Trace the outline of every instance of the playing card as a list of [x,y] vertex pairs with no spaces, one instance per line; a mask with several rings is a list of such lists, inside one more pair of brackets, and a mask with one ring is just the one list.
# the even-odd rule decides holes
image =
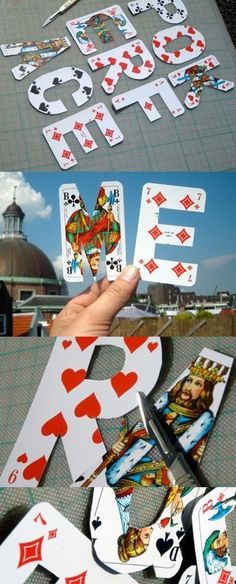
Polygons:
[[[102,82],[102,86],[105,92],[109,94],[113,93],[119,80],[124,73],[128,77],[137,80],[142,80],[148,78],[153,72],[155,68],[155,63],[152,55],[145,45],[142,40],[138,39],[109,51],[101,53],[95,57],[88,58],[88,63],[93,71],[101,69],[105,67],[109,67],[107,73]],[[131,59],[139,57],[139,63],[135,64]]]
[[192,520],[195,550],[200,584],[234,584],[234,577],[231,564],[229,548],[229,543],[227,531],[226,520],[227,515],[235,509],[236,501],[236,488],[231,488],[217,487],[205,495],[197,504],[193,512]]
[[204,348],[197,357],[182,374],[178,377],[169,390],[160,397],[155,404],[155,406],[167,425],[169,425],[183,449],[186,452],[199,464],[202,458],[209,436],[214,424],[217,413],[219,410],[226,386],[234,360],[230,357],[209,349]]
[[[158,378],[162,363],[162,351],[160,341],[157,337],[111,337],[108,344],[107,338],[78,337],[74,338],[57,339],[33,402],[8,460],[0,478],[0,486],[18,487],[23,486],[35,487],[42,477],[57,439],[61,436],[72,478],[74,482],[89,468],[106,454],[106,449],[96,421],[97,418],[114,418],[125,415],[137,406],[137,391],[143,390],[146,395],[152,390]],[[124,351],[125,361],[122,370],[118,371],[110,378],[98,381],[87,378],[87,373],[95,347],[109,345],[120,348]],[[48,398],[50,389],[50,401]]]
[[206,192],[200,189],[149,183],[143,186],[135,250],[133,263],[140,268],[141,279],[149,281],[166,283],[178,285],[191,286],[195,284],[197,275],[197,264],[185,263],[180,261],[180,259],[173,261],[155,258],[155,249],[157,244],[171,245],[184,247],[193,245],[195,229],[190,227],[173,225],[165,225],[159,223],[159,217],[161,213],[161,209],[168,209],[191,212],[205,213]]
[[[0,555],[1,575],[5,584],[22,584],[26,582],[37,566],[41,566],[58,578],[57,584],[95,584],[110,584],[111,575],[102,569],[95,561],[92,554],[91,541],[53,507],[45,501],[34,506],[21,521],[0,547]],[[117,578],[117,582],[124,584],[132,584],[133,580],[129,575]]]
[[96,123],[107,143],[112,147],[123,141],[124,137],[104,103],[98,103],[82,111],[67,117],[62,120],[43,128],[43,134],[52,152],[62,169],[67,170],[78,163],[64,136],[69,133],[72,132],[86,154],[98,148],[99,147],[86,126],[92,122]]
[[[189,25],[179,25],[160,31],[153,36],[152,44],[155,55],[161,60],[169,64],[180,64],[198,57],[205,49],[206,44],[203,35],[193,27]],[[183,48],[172,51],[168,51],[168,44],[176,40],[186,36],[190,39],[188,44]]]
[[22,59],[21,63],[12,69],[12,72],[16,80],[21,80],[29,74],[45,64],[53,58],[68,49],[71,45],[67,37],[63,37],[61,38],[55,38],[50,40],[38,41],[31,41],[15,43],[2,44],[0,47],[4,56],[11,56],[20,54]]
[[[152,2],[148,2],[147,0],[140,0],[136,1],[128,2],[128,6],[132,14],[135,15],[148,10],[153,9],[157,12],[161,19],[171,24],[177,24],[183,21],[187,18],[188,12],[182,0],[152,0]],[[173,11],[173,7],[175,7],[176,11]],[[167,9],[170,5],[171,10]]]
[[[99,489],[94,489],[90,520],[90,529],[95,555],[105,568],[114,570],[119,573],[133,573],[153,565],[156,576],[166,578],[171,578],[179,571],[182,561],[182,555],[180,547],[180,543],[185,534],[186,528],[186,518],[184,523],[182,518],[185,511],[189,517],[197,498],[203,494],[206,489],[190,488],[180,489],[176,487],[169,491],[162,511],[153,524],[139,528],[134,527],[130,525],[129,509],[131,504],[131,495],[127,494],[121,495],[109,488]],[[186,510],[190,503],[191,509]]]
[[160,113],[150,98],[156,95],[160,96],[173,117],[177,117],[183,114],[185,110],[181,103],[165,78],[160,78],[156,80],[124,93],[117,96],[112,99],[112,104],[115,110],[118,111],[135,103],[138,103],[149,120],[151,122],[158,120],[162,117]]
[[109,20],[113,23],[126,39],[127,40],[137,35],[136,31],[122,9],[119,5],[113,5],[105,9],[97,11],[67,22],[66,25],[69,31],[83,54],[87,55],[97,51],[95,44],[89,39],[88,27],[91,27],[96,33],[103,43],[113,42],[113,37],[108,26]]
[[173,86],[177,86],[187,81],[190,81],[190,88],[185,99],[185,104],[189,109],[193,109],[199,105],[204,86],[226,92],[234,88],[234,82],[220,79],[208,74],[209,71],[220,65],[219,61],[212,55],[193,63],[190,66],[186,66],[171,73],[168,76]]
[[62,252],[63,258],[63,278],[69,282],[78,282],[83,281],[83,264],[82,251],[84,250],[92,273],[95,279],[99,268],[100,256],[103,244],[106,252],[106,268],[108,280],[115,280],[126,264],[125,235],[124,208],[123,185],[116,181],[111,182],[102,182],[97,198],[92,218],[89,215],[82,197],[75,184],[62,185],[59,192],[61,225]]
[[46,114],[57,114],[64,113],[67,109],[61,100],[49,101],[45,98],[45,92],[50,89],[67,82],[72,81],[77,81],[80,85],[79,89],[72,93],[73,98],[78,107],[80,107],[88,101],[92,95],[93,91],[93,83],[91,77],[83,70],[73,67],[64,67],[42,75],[32,82],[28,90],[28,97],[32,106],[40,112]]
[[198,576],[197,567],[194,565],[192,565],[187,568],[181,576],[180,581],[179,579],[179,584],[198,584],[199,581]]

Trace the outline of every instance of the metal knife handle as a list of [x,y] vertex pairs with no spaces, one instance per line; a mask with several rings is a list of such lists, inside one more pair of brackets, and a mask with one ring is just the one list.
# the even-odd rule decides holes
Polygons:
[[171,465],[168,470],[168,476],[173,487],[174,486],[182,487],[189,486],[195,486],[193,487],[201,486],[184,457],[182,453],[178,453],[174,461]]
[[78,1],[79,0],[67,0],[63,6],[63,11],[67,10],[67,9]]

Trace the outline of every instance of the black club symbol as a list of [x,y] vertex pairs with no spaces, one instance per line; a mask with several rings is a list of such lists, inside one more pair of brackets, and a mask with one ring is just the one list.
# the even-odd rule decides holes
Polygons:
[[80,201],[79,200],[76,196],[77,195],[70,195],[72,196],[68,199],[67,204],[72,205],[72,207],[75,207],[75,205],[79,204]]
[[106,265],[109,266],[110,270],[119,269],[119,264],[121,263],[121,259],[119,258],[118,260],[114,260],[112,257],[111,259],[106,261]]

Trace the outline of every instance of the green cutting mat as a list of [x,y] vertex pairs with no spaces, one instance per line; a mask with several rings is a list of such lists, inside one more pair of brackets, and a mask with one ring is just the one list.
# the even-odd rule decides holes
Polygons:
[[[50,355],[54,341],[50,339],[29,339],[25,338],[17,339],[6,338],[0,340],[0,472],[4,468],[22,426],[35,394]],[[236,455],[234,446],[236,438],[235,416],[236,410],[235,400],[236,382],[236,370],[234,369],[226,391],[224,402],[208,444],[202,463],[201,468],[208,484],[212,486],[223,484],[227,486],[234,484],[236,473]],[[164,354],[164,365],[162,376],[152,394],[153,400],[171,385],[186,367],[199,353],[205,347],[211,348],[232,356],[236,357],[236,337],[214,338],[191,338],[177,337],[163,346]],[[59,440],[51,458],[43,482],[43,486],[54,487],[66,487],[72,483],[61,440]],[[122,365],[123,356],[117,348],[109,346],[99,349],[89,373],[91,379],[102,379],[115,374]],[[120,424],[120,420],[100,420],[99,422],[107,449],[117,440]],[[129,416],[130,426],[140,419],[138,407]],[[152,456],[155,458],[155,449]]]
[[[102,169],[106,171],[211,171],[235,169],[236,165],[236,89],[224,94],[220,91],[205,89],[200,107],[192,111],[186,110],[185,114],[175,119],[170,115],[161,99],[154,98],[162,117],[158,122],[150,123],[137,104],[113,115],[125,138],[123,143],[113,148],[109,147],[96,128],[91,131],[99,146],[97,150],[86,155],[73,136],[67,137],[79,163],[73,170],[98,171]],[[78,111],[71,94],[73,87],[78,89],[78,84],[74,82],[60,86],[59,90],[50,90],[51,99],[60,95],[67,107],[69,113],[51,117],[39,113],[28,102],[27,91],[34,78],[64,66],[78,66],[90,73],[94,84],[94,94],[87,106],[103,101],[112,114],[111,98],[102,91],[101,84],[105,70],[92,73],[85,58],[80,51],[65,26],[66,21],[113,4],[102,0],[82,0],[43,30],[41,25],[49,15],[57,10],[62,0],[0,0],[1,12],[0,35],[1,43],[52,38],[67,35],[73,44],[70,49],[21,81],[16,81],[10,71],[19,61],[19,57],[4,57],[0,53],[0,74],[1,78],[0,97],[0,117],[1,139],[0,170],[58,170],[59,167],[42,134],[42,128]],[[230,80],[235,80],[235,50],[214,0],[184,0],[189,13],[186,23],[194,25],[205,37],[207,45],[204,55],[214,54],[222,65],[212,73]],[[156,32],[170,27],[153,10],[133,17],[128,9],[126,0],[119,0],[119,4],[130,18],[137,31],[138,35],[152,52],[151,39]],[[157,68],[147,82],[169,74],[177,66],[169,66],[155,58]],[[136,82],[124,76],[118,83],[114,96],[139,86],[143,82]],[[174,90],[183,104],[187,91],[187,83]],[[115,41],[111,48],[123,44],[123,36],[114,30]],[[99,41],[95,41],[100,51],[109,50]]]

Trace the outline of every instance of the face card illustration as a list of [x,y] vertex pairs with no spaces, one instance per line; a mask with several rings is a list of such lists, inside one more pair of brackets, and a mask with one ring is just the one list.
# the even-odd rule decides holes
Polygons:
[[[46,570],[57,577],[58,584],[105,584],[110,584],[110,575],[96,563],[92,555],[91,541],[83,534],[69,521],[50,504],[43,502],[33,507],[20,522],[0,546],[0,556],[1,574],[4,580],[4,584],[22,584],[26,582],[37,566],[41,566]],[[134,583],[133,579],[128,575],[124,577],[118,575],[117,580],[120,584],[130,584]]]
[[14,43],[2,44],[0,47],[4,56],[21,55],[21,63],[13,68],[12,72],[16,80],[21,80],[29,74],[45,64],[53,58],[60,54],[70,47],[71,44],[66,36],[61,38],[55,38],[50,40],[40,41],[30,41],[19,43]]
[[[188,12],[182,0],[152,0],[152,2],[147,2],[147,0],[136,0],[128,3],[129,9],[133,15],[136,15],[151,9],[154,9],[161,18],[163,20],[171,24],[177,24],[184,21],[188,17]],[[170,6],[171,10],[167,7]],[[172,9],[175,8],[175,11]]]
[[96,33],[102,42],[106,44],[113,41],[113,37],[107,25],[111,21],[127,40],[136,36],[136,31],[122,9],[119,5],[114,5],[102,10],[100,10],[67,22],[66,25],[69,31],[83,54],[87,55],[97,51],[96,47],[89,37],[89,33],[88,28],[91,27]]
[[121,183],[115,182],[102,182],[99,191],[93,215],[90,217],[82,198],[75,184],[62,185],[59,192],[60,205],[61,229],[63,260],[63,276],[67,282],[78,282],[83,281],[83,264],[82,251],[84,250],[92,274],[95,279],[99,268],[101,251],[104,244],[106,256],[106,268],[108,280],[115,280],[126,264],[125,235],[123,187]]
[[[62,439],[71,475],[74,482],[89,468],[103,458],[107,452],[96,420],[100,418],[115,418],[125,415],[137,406],[137,391],[143,390],[147,395],[153,388],[158,378],[162,363],[162,351],[159,338],[151,337],[133,338],[131,344],[128,337],[115,337],[110,339],[89,337],[63,338],[57,339],[36,394],[23,426],[0,478],[0,486],[16,487],[29,486],[33,487],[37,486],[44,473],[48,461],[58,438]],[[98,381],[87,378],[87,372],[96,347],[109,345],[123,349],[125,360],[123,368],[110,377]],[[50,389],[50,401],[47,397]]]
[[62,84],[71,81],[77,81],[81,87],[72,94],[73,99],[79,108],[88,101],[92,95],[93,91],[93,83],[91,77],[84,71],[75,67],[64,67],[45,74],[33,81],[28,90],[28,98],[32,106],[41,113],[49,115],[64,113],[67,109],[61,100],[47,101],[45,96],[45,92]]
[[140,269],[141,279],[149,281],[166,283],[178,285],[191,286],[195,284],[197,275],[197,264],[183,263],[178,259],[174,261],[159,259],[155,259],[155,249],[156,245],[171,245],[183,247],[193,247],[195,229],[190,227],[173,225],[167,225],[159,223],[159,218],[162,209],[169,209],[189,212],[204,213],[205,209],[206,195],[205,191],[200,189],[149,183],[143,187],[137,236],[133,263]]
[[230,558],[229,543],[226,522],[226,516],[235,509],[236,503],[236,488],[231,488],[217,487],[204,496],[197,504],[194,510],[192,519],[195,550],[199,575],[199,580],[201,584],[234,584],[234,576]]
[[[127,492],[122,496],[112,489],[94,489],[93,501],[90,519],[90,529],[95,555],[105,568],[114,570],[119,573],[133,573],[153,565],[157,577],[172,578],[179,571],[182,561],[182,555],[180,547],[180,543],[185,533],[186,525],[186,516],[184,521],[183,516],[189,505],[194,504],[197,498],[203,494],[206,489],[190,488],[180,489],[176,487],[169,491],[162,511],[154,523],[148,526],[137,528],[130,525],[129,509],[131,501],[131,495]],[[190,509],[186,514],[190,516]],[[112,516],[112,527],[110,520]]]

